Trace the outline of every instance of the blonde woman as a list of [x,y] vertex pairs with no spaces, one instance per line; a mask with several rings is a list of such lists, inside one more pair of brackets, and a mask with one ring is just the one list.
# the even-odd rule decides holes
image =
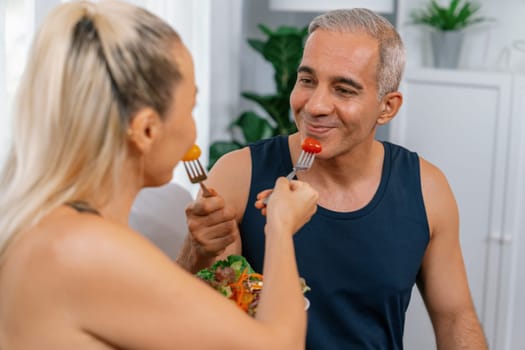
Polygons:
[[177,34],[160,19],[142,9],[120,2],[73,2],[60,5],[49,15],[36,37],[19,91],[10,157],[0,179],[0,349],[19,349],[304,349],[306,317],[295,260],[292,235],[314,214],[317,195],[307,184],[279,179],[267,208],[265,283],[256,318],[251,318],[226,299],[173,263],[156,248],[126,225],[134,197],[142,187],[160,185],[170,181],[174,167],[195,140],[195,128],[192,116],[196,90],[191,56]]

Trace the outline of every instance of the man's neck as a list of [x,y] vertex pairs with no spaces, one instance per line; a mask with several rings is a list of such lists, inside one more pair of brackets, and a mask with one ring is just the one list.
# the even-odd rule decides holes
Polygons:
[[331,210],[345,212],[357,210],[365,206],[371,201],[378,189],[381,179],[384,156],[384,148],[382,144],[376,140],[367,148],[362,148],[334,158],[325,160],[321,159],[316,160],[309,171],[298,175],[298,178],[307,182],[319,191],[319,204],[324,207]]

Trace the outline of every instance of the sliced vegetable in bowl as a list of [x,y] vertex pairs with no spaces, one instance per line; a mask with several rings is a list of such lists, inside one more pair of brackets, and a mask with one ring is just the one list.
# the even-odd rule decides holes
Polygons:
[[[248,262],[243,256],[237,255],[229,255],[226,259],[217,261],[210,267],[199,271],[196,276],[204,281],[216,290],[237,304],[242,309],[250,315],[254,316],[256,312],[263,284],[263,276],[255,272]],[[311,289],[306,284],[303,278],[300,278],[303,293]]]

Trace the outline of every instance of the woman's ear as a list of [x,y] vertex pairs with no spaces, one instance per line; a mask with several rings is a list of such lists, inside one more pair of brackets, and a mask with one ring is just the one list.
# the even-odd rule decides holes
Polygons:
[[141,109],[136,113],[131,122],[128,131],[128,138],[132,145],[140,152],[144,154],[149,152],[156,138],[158,138],[161,132],[161,121],[160,117],[156,111],[149,107]]
[[383,98],[381,105],[381,111],[379,115],[377,120],[377,124],[382,125],[386,124],[395,117],[399,110],[401,106],[403,101],[403,97],[400,92],[396,91],[396,92],[387,93]]

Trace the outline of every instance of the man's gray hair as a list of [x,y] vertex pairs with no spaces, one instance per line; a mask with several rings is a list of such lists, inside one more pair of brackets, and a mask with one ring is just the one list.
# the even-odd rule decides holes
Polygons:
[[378,41],[379,59],[377,70],[377,74],[378,98],[380,99],[390,92],[393,92],[398,90],[405,64],[405,49],[402,41],[398,33],[390,22],[383,17],[367,9],[361,8],[355,8],[351,9],[343,9],[331,11],[316,17],[311,22],[308,29],[309,35],[318,29],[339,32],[366,33]]

